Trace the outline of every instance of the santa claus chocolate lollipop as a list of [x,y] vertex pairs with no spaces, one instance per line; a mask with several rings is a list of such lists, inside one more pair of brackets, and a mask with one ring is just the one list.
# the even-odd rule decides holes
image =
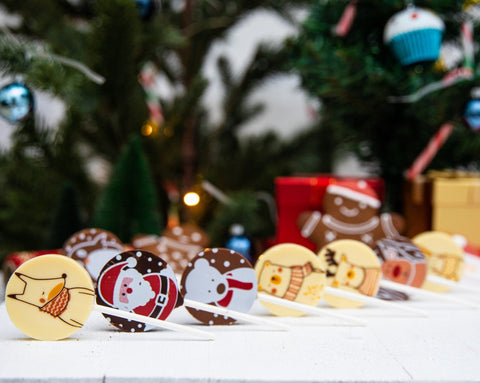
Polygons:
[[154,326],[190,333],[203,338],[212,339],[211,334],[174,323],[162,321],[158,319],[95,304],[95,294],[92,281],[87,271],[77,262],[62,255],[48,254],[30,260],[21,265],[10,278],[6,288],[6,307],[9,317],[17,328],[30,337],[41,340],[56,340],[66,338],[81,328],[88,318],[92,310],[103,312],[116,318],[120,317],[129,319],[133,323],[147,323]]
[[[175,307],[181,306],[183,302],[174,273],[167,263],[159,257],[146,251],[134,250],[118,254],[105,264],[98,278],[97,289],[97,303],[130,312],[163,320],[167,318]],[[121,318],[105,315],[115,327],[125,331],[135,332],[147,330],[151,328],[143,323],[134,322]]]
[[80,231],[72,235],[65,243],[62,250],[63,254],[81,263],[87,270],[94,281],[96,281],[100,272],[105,264],[107,262],[116,255],[124,250],[124,246],[118,237],[111,233],[105,230],[94,228],[89,228]]

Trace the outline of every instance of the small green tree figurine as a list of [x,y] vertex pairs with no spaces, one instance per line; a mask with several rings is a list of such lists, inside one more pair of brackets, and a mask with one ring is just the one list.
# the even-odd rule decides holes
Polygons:
[[115,167],[109,182],[99,202],[94,219],[94,226],[108,230],[116,234],[123,241],[128,243],[135,234],[159,234],[162,228],[155,188],[151,175],[148,163],[142,147],[140,137],[134,135],[123,150]]

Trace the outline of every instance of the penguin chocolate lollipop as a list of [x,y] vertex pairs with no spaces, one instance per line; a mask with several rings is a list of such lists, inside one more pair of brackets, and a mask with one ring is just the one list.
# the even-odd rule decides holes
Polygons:
[[65,256],[49,254],[40,256],[30,260],[21,265],[10,278],[6,288],[6,299],[5,303],[8,315],[16,327],[25,334],[33,338],[41,340],[56,340],[65,338],[71,335],[83,326],[93,309],[115,317],[127,318],[138,323],[147,323],[154,326],[190,333],[203,338],[212,339],[211,335],[202,331],[177,324],[163,321],[158,319],[95,304],[95,294],[92,281],[89,274],[79,263]]

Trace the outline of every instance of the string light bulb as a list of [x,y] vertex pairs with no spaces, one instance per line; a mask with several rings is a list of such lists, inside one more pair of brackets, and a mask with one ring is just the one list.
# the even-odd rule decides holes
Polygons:
[[196,206],[198,205],[200,201],[200,197],[198,193],[194,192],[189,192],[184,195],[183,200],[185,204],[186,205],[190,207]]

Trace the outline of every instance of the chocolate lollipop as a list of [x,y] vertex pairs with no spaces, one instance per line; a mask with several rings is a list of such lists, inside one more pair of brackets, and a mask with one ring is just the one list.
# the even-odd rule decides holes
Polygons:
[[80,231],[72,235],[65,243],[62,249],[63,254],[81,263],[87,270],[95,283],[99,274],[106,262],[107,262],[117,254],[124,250],[124,246],[118,237],[111,233],[105,230],[93,228],[89,228]]
[[[242,319],[249,322],[263,324],[281,329],[288,329],[288,326],[263,318],[246,314],[254,303],[256,298],[263,302],[272,302],[284,312],[297,312],[302,309],[299,313],[308,312],[318,315],[330,314],[321,309],[304,304],[286,300],[272,296],[265,296],[261,293],[257,294],[257,276],[249,261],[233,250],[220,248],[202,250],[192,261],[183,274],[181,287],[185,297],[185,305],[190,313],[201,322],[211,325],[218,325],[233,324],[236,319]],[[335,316],[357,323],[361,322],[339,314]],[[315,256],[307,248],[301,248],[312,254],[313,262],[317,262]]]
[[[159,257],[146,251],[133,250],[118,254],[104,265],[99,275],[97,285],[97,304],[135,313],[141,315],[164,320],[168,317],[175,307],[183,305],[183,299],[179,291],[178,285],[173,271],[165,261]],[[126,319],[104,314],[111,324],[124,331],[136,332],[149,330],[151,327],[142,323],[130,321]]]
[[189,327],[108,307],[95,304],[95,294],[92,281],[89,274],[79,263],[65,256],[49,254],[37,257],[22,264],[11,277],[6,288],[6,299],[5,303],[8,315],[16,327],[25,334],[33,338],[41,340],[56,340],[66,338],[81,328],[88,318],[92,309],[119,317],[123,317],[135,321],[169,329],[186,332],[203,338],[212,339],[212,335]]
[[375,253],[370,247],[359,241],[348,239],[345,239],[332,242],[322,248],[318,254],[319,258],[326,264],[326,270],[327,286],[325,289],[325,300],[334,307],[341,308],[359,308],[365,303],[371,303],[377,305],[394,308],[404,311],[408,311],[423,316],[428,316],[425,312],[408,307],[392,302],[374,298],[379,289],[382,275],[380,267],[380,262]]
[[[232,250],[220,248],[202,250],[189,264],[182,275],[181,290],[186,299],[217,306],[244,313],[248,312],[256,299],[257,289],[257,281],[255,273],[249,261],[238,253]],[[208,325],[223,325],[235,323],[235,318],[222,316],[213,313],[186,307],[190,314],[198,320]]]

